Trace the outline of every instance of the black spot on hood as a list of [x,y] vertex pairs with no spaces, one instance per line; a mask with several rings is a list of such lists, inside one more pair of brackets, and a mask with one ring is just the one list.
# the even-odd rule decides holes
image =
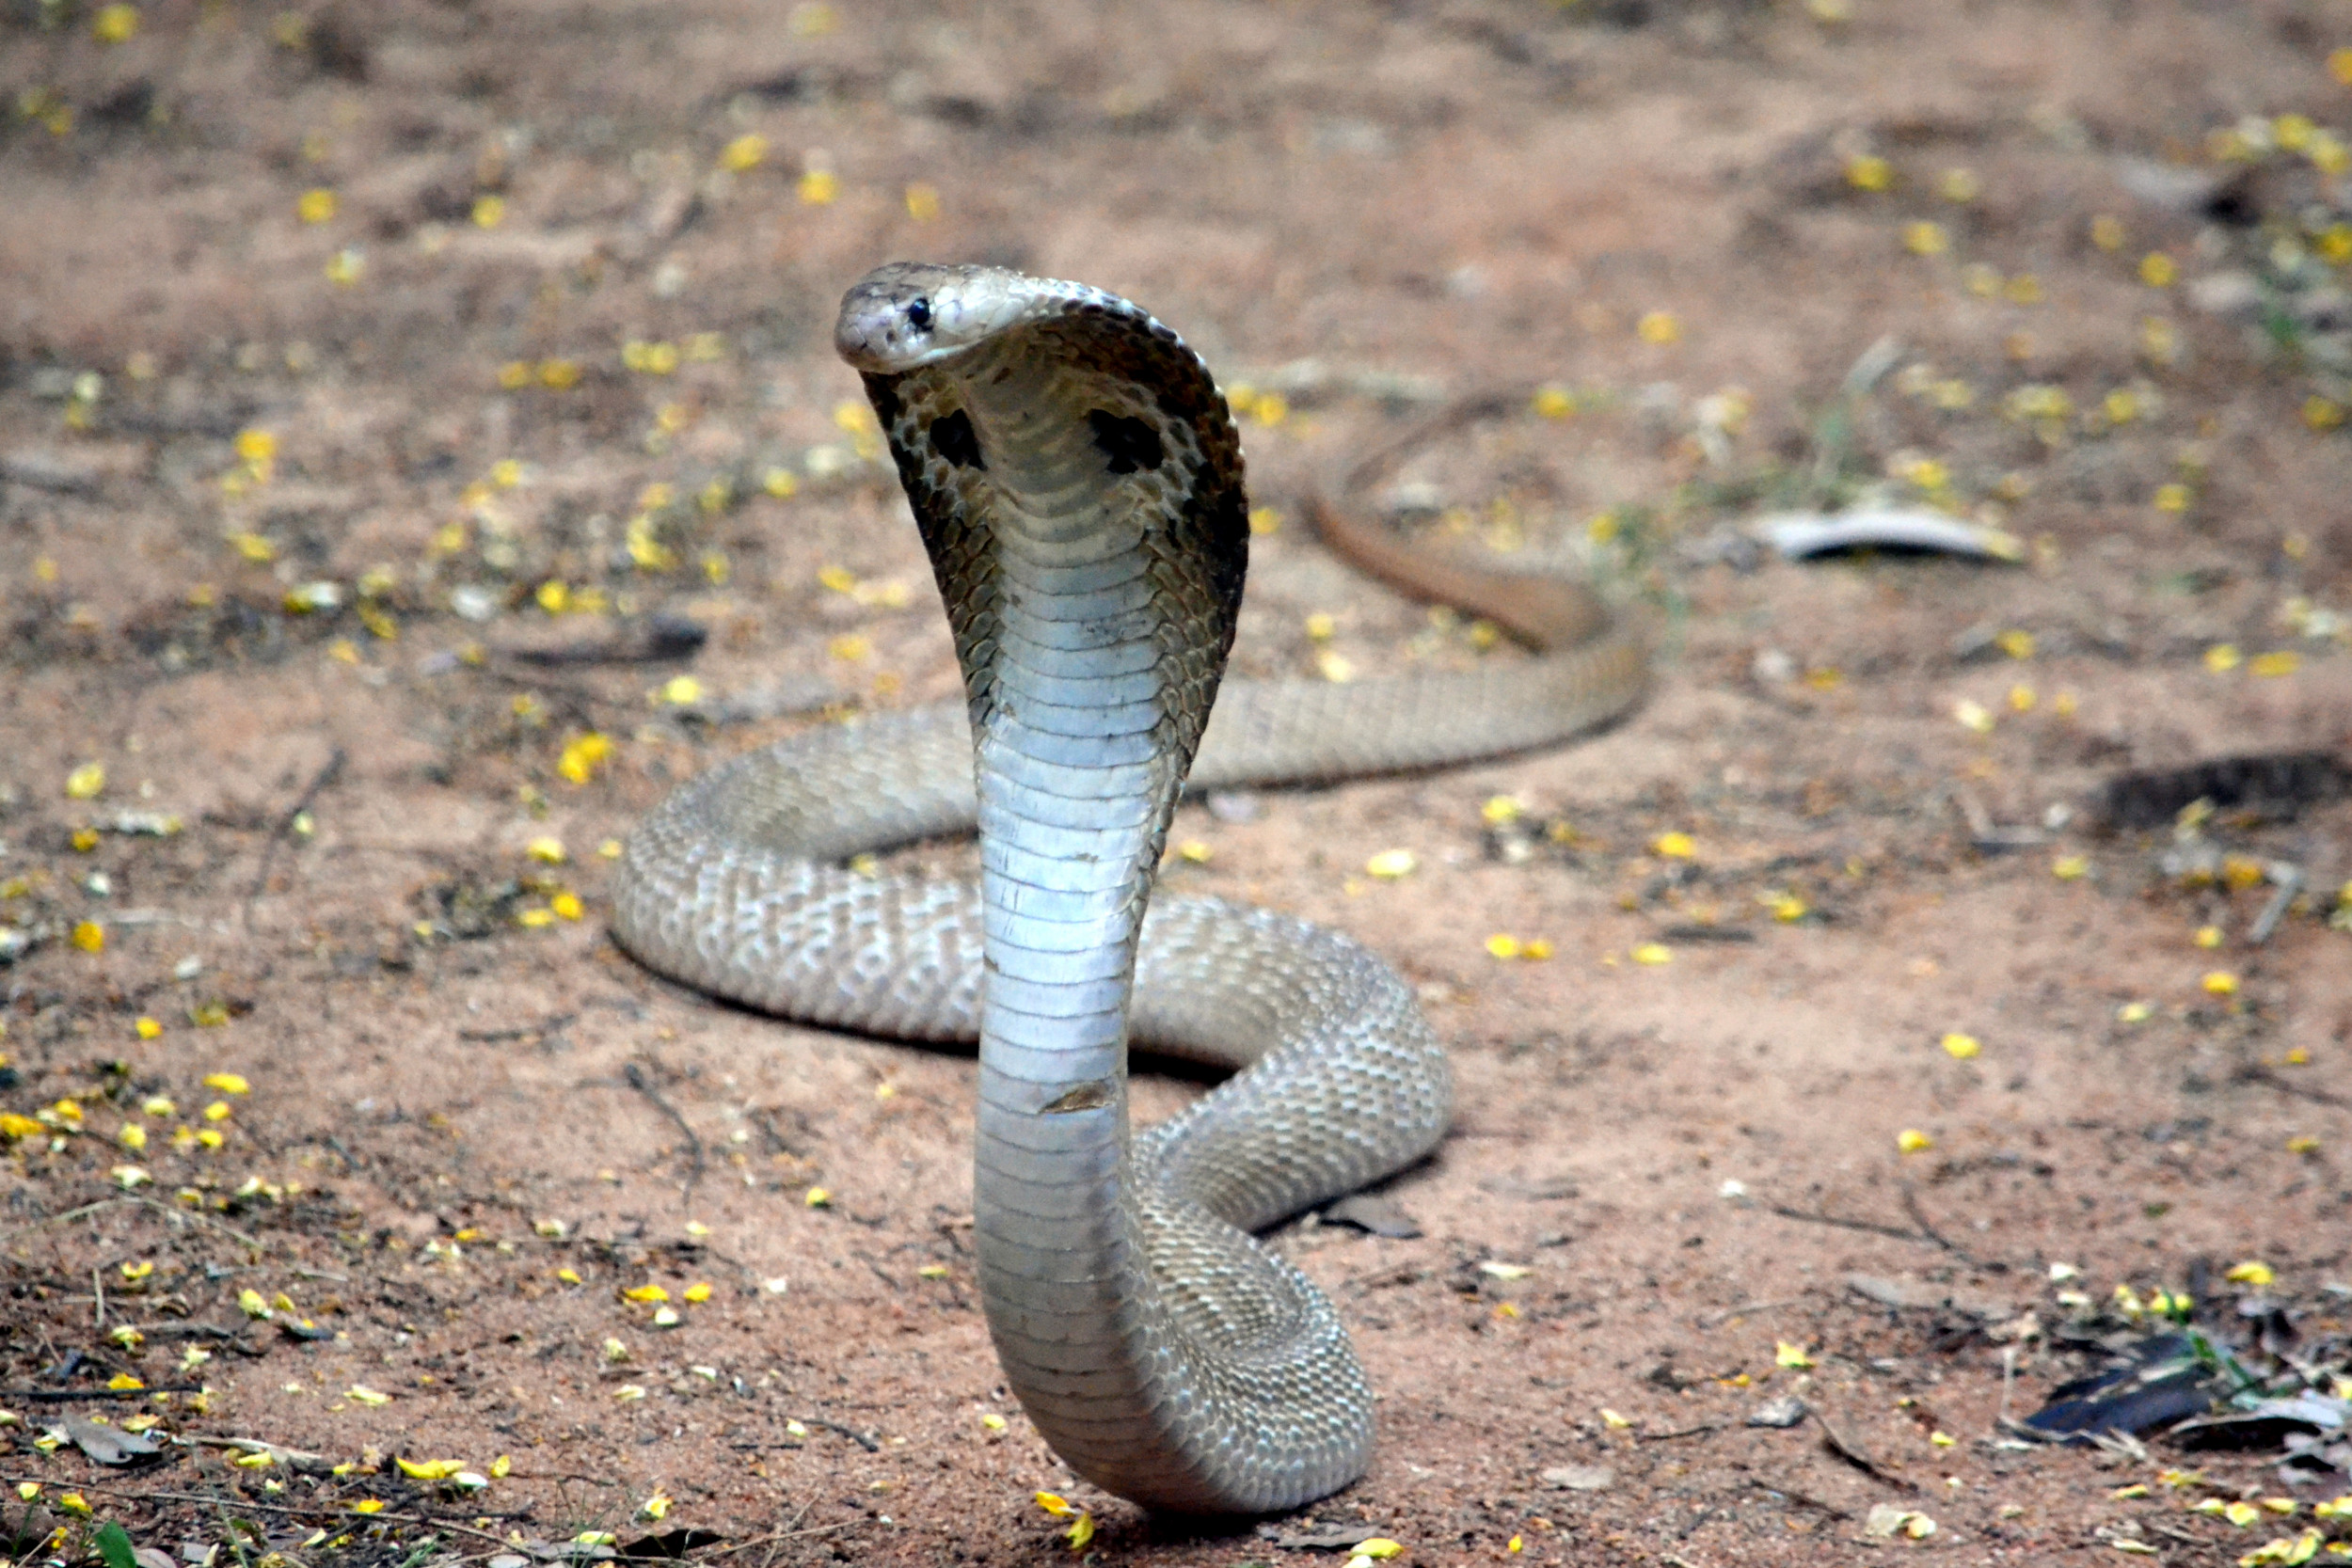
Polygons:
[[1086,418],[1097,448],[1105,455],[1110,474],[1117,475],[1157,469],[1166,458],[1165,449],[1158,432],[1149,421],[1136,417],[1120,416],[1099,409],[1088,412]]

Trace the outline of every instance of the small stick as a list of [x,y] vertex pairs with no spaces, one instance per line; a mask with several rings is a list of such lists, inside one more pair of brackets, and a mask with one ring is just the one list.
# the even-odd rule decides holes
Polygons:
[[[366,1513],[352,1513],[346,1505],[327,1501],[301,1506],[267,1502],[240,1496],[231,1501],[215,1496],[167,1491],[139,1491],[83,1480],[73,1484],[77,1490],[99,1490],[135,1502],[177,1501],[221,1506],[295,1516],[327,1514],[347,1519],[358,1525],[380,1522],[406,1523],[462,1533],[491,1542],[507,1550],[514,1550],[514,1544],[495,1534],[442,1519],[387,1511]],[[44,1487],[53,1483],[54,1478],[0,1477],[0,1482]]]
[[1697,1322],[1700,1327],[1712,1327],[1732,1318],[1754,1313],[1758,1313],[1801,1304],[1804,1298],[1800,1296],[1770,1301],[1752,1302],[1701,1315]]
[[1915,1483],[1886,1471],[1862,1449],[1840,1433],[1817,1410],[1811,1414],[1823,1433],[1827,1445],[1834,1454],[1883,1484],[1915,1494],[1919,1490]]
[[717,1547],[707,1555],[713,1557],[723,1556],[787,1540],[834,1532],[852,1528],[863,1521],[851,1520],[828,1525],[787,1530],[748,1542]]
[[135,1195],[101,1200],[42,1220],[30,1223],[0,1235],[0,1242],[9,1241],[48,1227],[68,1222],[125,1204],[141,1205],[167,1214],[199,1221],[224,1232],[257,1253],[267,1250],[259,1240],[200,1210],[177,1208],[151,1198]]
[[0,1241],[9,1241],[53,1225],[62,1224],[123,1204],[140,1201],[131,1196],[102,1200],[24,1225],[0,1235]]
[[1844,1218],[1825,1213],[1812,1213],[1781,1205],[1766,1205],[1768,1212],[1788,1219],[1865,1232],[1926,1244],[1937,1244],[1933,1239],[1913,1231],[1871,1221]]
[[347,761],[347,752],[339,745],[332,752],[329,758],[275,826],[265,845],[259,872],[243,904],[241,917],[244,924],[249,926],[252,905],[265,891],[278,846],[293,830],[297,820],[312,806],[319,796],[338,780]]
[[191,1393],[202,1391],[200,1385],[157,1385],[127,1389],[0,1389],[0,1400],[42,1403],[57,1403],[113,1401],[140,1401],[154,1393]]
[[849,1437],[868,1452],[879,1452],[882,1445],[877,1437],[846,1425],[819,1418],[810,1417],[805,1418],[805,1424],[820,1427]]
[[2276,890],[2249,929],[2246,940],[2249,945],[2261,945],[2266,942],[2303,887],[2305,879],[2302,867],[2292,863],[2271,863],[2267,869]]
[[1691,1428],[1673,1432],[1654,1433],[1635,1433],[1635,1439],[1639,1442],[1667,1442],[1709,1434],[1722,1430],[1721,1423],[1708,1423]]
[[690,1175],[683,1191],[689,1196],[702,1178],[706,1167],[706,1154],[703,1143],[683,1116],[653,1087],[647,1076],[634,1061],[625,1067],[625,1079],[630,1086],[645,1098],[673,1122],[688,1141],[691,1157]]
[[1922,1233],[1930,1242],[1967,1262],[1973,1267],[1982,1267],[1980,1261],[1962,1247],[1943,1236],[1927,1217],[1912,1184],[1906,1180],[1901,1188],[1903,1201],[1908,1213]]
[[2314,1086],[2296,1084],[2265,1066],[2258,1063],[2240,1068],[2233,1076],[2239,1081],[2265,1085],[2288,1095],[2307,1099],[2322,1104],[2342,1108],[2352,1108],[2352,1100]]
[[1838,1520],[1851,1520],[1853,1516],[1851,1513],[1788,1486],[1753,1477],[1748,1483],[1758,1490],[1784,1497],[1798,1506],[1815,1511]]

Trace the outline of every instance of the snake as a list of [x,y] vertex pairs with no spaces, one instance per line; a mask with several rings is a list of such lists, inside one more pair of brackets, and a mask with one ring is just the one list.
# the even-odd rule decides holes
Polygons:
[[[1258,1238],[1270,1226],[1415,1164],[1442,1138],[1454,1097],[1445,1053],[1407,981],[1359,942],[1296,917],[1209,897],[1152,897],[1180,792],[1422,769],[1557,743],[1628,710],[1646,681],[1643,638],[1603,611],[1521,614],[1519,627],[1561,641],[1529,657],[1349,683],[1223,680],[1243,592],[1251,527],[1241,445],[1228,399],[1199,354],[1140,307],[1094,287],[979,266],[898,262],[872,271],[845,295],[834,336],[886,436],[950,624],[966,701],[825,724],[708,769],[660,802],[629,835],[612,884],[612,931],[623,949],[658,974],[736,1004],[799,1022],[916,1042],[978,1042],[972,1249],[985,1319],[1009,1386],[1055,1454],[1103,1490],[1166,1514],[1263,1514],[1299,1508],[1362,1477],[1375,1450],[1375,1394],[1337,1308],[1305,1274]],[[1177,1115],[1138,1131],[1127,1111],[1129,1045],[1232,1071]],[[977,885],[878,869],[871,851],[977,828]],[[1408,571],[1387,528],[1362,524],[1355,542],[1375,570]]]

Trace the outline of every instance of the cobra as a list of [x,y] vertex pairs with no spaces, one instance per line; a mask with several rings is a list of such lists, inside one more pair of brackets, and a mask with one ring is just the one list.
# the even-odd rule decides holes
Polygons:
[[[1422,768],[1553,743],[1627,708],[1645,684],[1640,641],[1603,617],[1594,635],[1527,659],[1355,685],[1225,682],[1249,541],[1242,454],[1225,400],[1200,357],[1141,309],[1096,289],[987,268],[901,263],[875,270],[845,297],[835,336],[885,430],[951,625],[968,702],[822,728],[709,771],[660,804],[631,836],[615,881],[614,935],[647,966],[714,994],[804,1022],[919,1041],[978,1040],[974,1206],[978,1289],[1005,1376],[1043,1438],[1083,1478],[1153,1510],[1262,1513],[1303,1505],[1360,1477],[1374,1450],[1374,1395],[1337,1311],[1314,1284],[1252,1233],[1417,1161],[1444,1132],[1452,1085],[1442,1049],[1401,977],[1354,940],[1296,919],[1207,898],[1152,900],[1153,879],[1180,790]],[[1129,1044],[1238,1070],[1175,1117],[1137,1132],[1127,1115]],[[850,871],[846,856],[977,826],[982,868],[977,887]]]

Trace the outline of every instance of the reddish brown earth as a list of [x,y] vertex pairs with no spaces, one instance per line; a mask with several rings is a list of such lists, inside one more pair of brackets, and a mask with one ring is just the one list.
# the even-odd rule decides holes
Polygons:
[[[719,1007],[650,978],[604,935],[600,845],[709,762],[833,718],[954,689],[948,640],[828,327],[840,291],[888,258],[977,259],[1086,278],[1180,326],[1230,385],[1289,389],[1248,401],[1260,500],[1295,518],[1305,483],[1401,429],[1419,397],[1562,388],[1577,411],[1469,430],[1399,477],[1515,559],[1590,567],[1668,630],[1654,698],[1629,721],[1557,754],[1185,809],[1171,881],[1293,909],[1353,932],[1431,998],[1461,1078],[1458,1123],[1438,1155],[1382,1195],[1425,1234],[1380,1241],[1311,1218],[1276,1240],[1336,1295],[1383,1395],[1382,1449],[1369,1478],[1306,1513],[1411,1561],[2222,1563],[2311,1520],[2322,1491],[2292,1492],[2263,1455],[2201,1459],[2205,1485],[2110,1494],[2186,1460],[2009,1447],[1999,1423],[2082,1366],[2053,1345],[2070,1290],[2184,1288],[2202,1262],[2274,1270],[2308,1336],[2342,1334],[2352,1233],[2352,938],[2328,927],[2352,809],[2206,830],[2226,854],[2299,863],[2311,892],[2262,946],[2248,941],[2268,888],[2185,884],[2161,832],[2090,833],[2079,807],[2115,771],[2242,751],[2340,748],[2352,712],[2344,398],[2326,321],[2233,322],[2189,285],[2252,264],[2344,205],[2310,145],[2270,157],[2209,213],[2209,138],[2248,116],[2352,119],[2340,4],[1710,4],[1692,0],[1014,6],[388,3],[277,14],[157,0],[121,42],[78,0],[0,17],[0,923],[30,944],[1,974],[6,1530],[39,1557],[73,1490],[142,1546],[219,1544],[242,1518],[273,1566],[489,1557],[509,1539],[718,1532],[740,1561],[1068,1560],[1041,1488],[1092,1511],[1093,1559],[1135,1564],[1311,1561],[1275,1540],[1150,1523],[1072,1481],[1006,1399],[974,1299],[968,1238],[971,1064],[956,1054],[816,1034]],[[1311,677],[1514,655],[1365,584],[1295,521],[1259,539],[1241,664]],[[2015,567],[1941,560],[1726,561],[1719,531],[1772,499],[1923,484],[2027,542]],[[201,1444],[104,1471],[33,1441],[60,1411],[321,1455],[239,1468]],[[529,665],[656,613],[691,617],[708,644],[690,664]],[[1796,1391],[1878,1468],[1747,1415]],[[1901,345],[1838,438],[1822,422],[1849,369],[1883,336]],[[2182,1507],[2188,1498],[2299,1499],[2249,1530]],[[394,1462],[512,1465],[474,1498]],[[206,1392],[39,1403],[116,1376]],[[1931,1517],[1924,1541],[1869,1536],[1873,1506]],[[1891,1308],[1849,1288],[1877,1275],[1924,1305]],[[1543,941],[1541,961],[1489,957],[1487,940]],[[1419,869],[1366,876],[1376,851],[1409,848]]]

